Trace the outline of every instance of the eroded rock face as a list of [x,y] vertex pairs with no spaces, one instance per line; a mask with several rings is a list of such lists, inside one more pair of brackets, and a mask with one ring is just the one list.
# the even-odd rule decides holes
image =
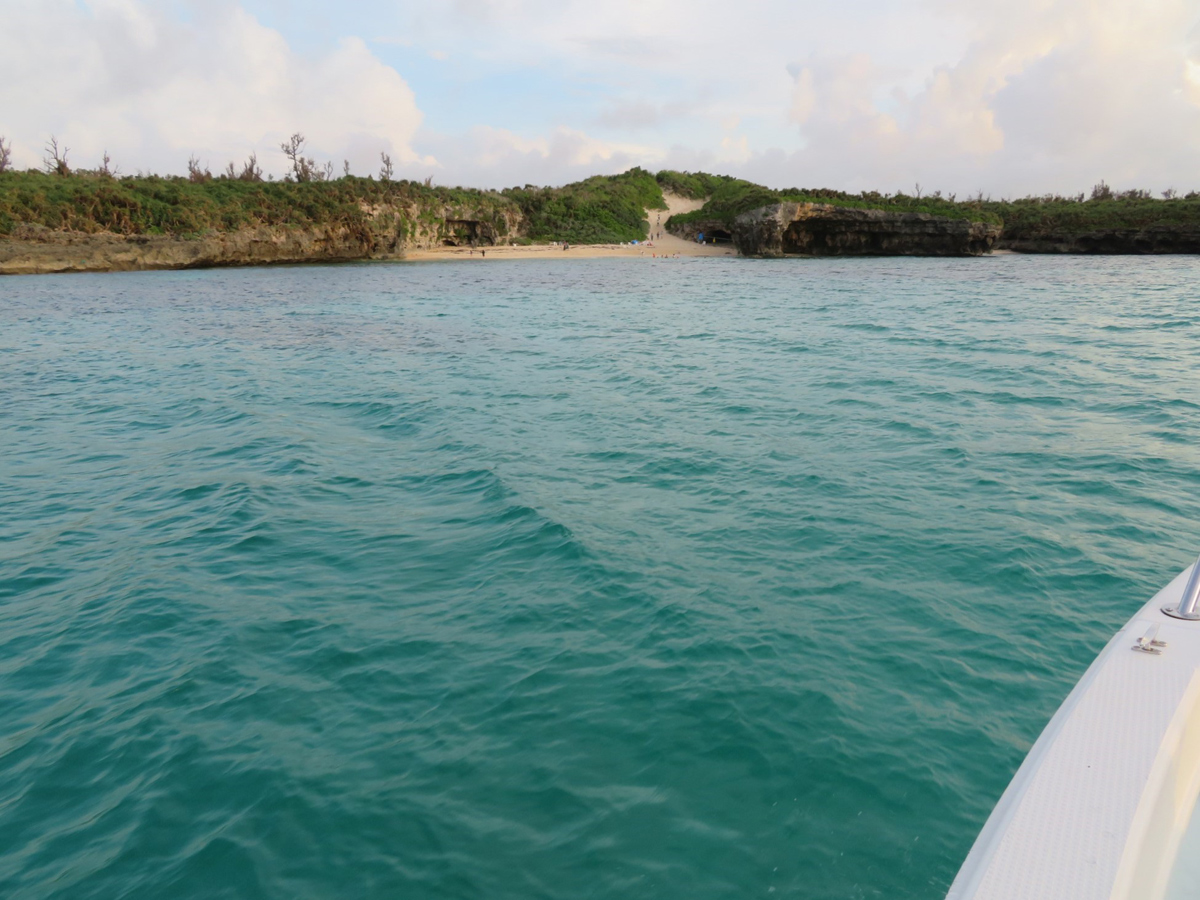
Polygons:
[[1023,253],[1080,254],[1200,254],[1200,228],[1181,226],[1152,226],[1142,229],[1117,229],[1077,233],[1052,232],[1030,235],[1003,234],[996,247]]
[[0,274],[33,274],[59,272],[120,271],[315,262],[330,262],[399,256],[403,245],[400,235],[372,235],[368,230],[338,227],[293,228],[263,227],[224,233],[211,233],[188,239],[172,236],[89,234],[43,230],[40,234],[24,233],[0,242]]
[[261,226],[229,232],[211,232],[194,237],[65,232],[23,225],[8,239],[0,238],[0,275],[218,267],[402,258],[406,248],[439,246],[466,223],[473,227],[467,236],[485,245],[519,234],[521,220],[516,210],[493,221],[462,218],[462,210],[446,210],[443,214],[385,206],[363,210],[369,215],[363,223],[310,226]]
[[918,213],[843,208],[825,204],[799,203],[781,203],[745,213],[735,219],[731,228],[734,242],[741,254],[746,256],[775,257],[791,255],[822,256],[877,256],[900,255],[929,256],[970,256],[990,252],[1000,235],[1001,226]]

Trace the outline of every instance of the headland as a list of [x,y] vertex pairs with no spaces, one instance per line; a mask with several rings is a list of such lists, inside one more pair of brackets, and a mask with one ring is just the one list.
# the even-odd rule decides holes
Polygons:
[[1089,198],[1051,196],[999,201],[941,195],[860,193],[799,189],[775,190],[727,176],[635,168],[616,176],[598,176],[560,187],[527,186],[497,191],[348,176],[263,181],[259,173],[236,175],[193,171],[189,177],[117,176],[99,172],[0,172],[0,274],[172,269],[371,260],[654,258],[684,256],[978,256],[1002,249],[1026,253],[1200,253],[1200,194],[1154,198],[1143,190],[1115,194],[1101,183]]

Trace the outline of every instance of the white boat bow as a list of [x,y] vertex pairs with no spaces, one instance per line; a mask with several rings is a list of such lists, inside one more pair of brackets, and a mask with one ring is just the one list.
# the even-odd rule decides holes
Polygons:
[[1042,732],[983,828],[950,889],[946,900],[1174,900],[1178,897],[1200,897],[1200,883],[1180,884],[1195,875],[1175,868],[1200,792],[1200,619],[1179,618],[1179,607],[1200,607],[1200,562],[1185,570],[1144,606],[1101,652]]

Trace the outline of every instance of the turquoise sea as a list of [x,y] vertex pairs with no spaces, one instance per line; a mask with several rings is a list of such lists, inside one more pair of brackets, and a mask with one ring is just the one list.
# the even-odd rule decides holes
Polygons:
[[1200,259],[998,257],[966,260],[619,260],[405,264],[16,278],[0,281],[0,897],[33,898],[481,898],[941,898],[992,806],[1048,718],[1112,632],[1200,550]]

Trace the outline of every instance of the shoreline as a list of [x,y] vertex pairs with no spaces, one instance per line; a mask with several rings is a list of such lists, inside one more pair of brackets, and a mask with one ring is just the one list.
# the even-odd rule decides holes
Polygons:
[[[247,267],[364,262],[427,262],[509,260],[604,259],[742,258],[732,243],[703,244],[667,233],[664,224],[672,216],[702,208],[703,202],[668,193],[663,194],[666,208],[643,210],[652,238],[636,243],[565,244],[554,242],[518,244],[514,242],[441,247],[430,243],[431,235],[422,235],[421,246],[405,246],[405,235],[391,226],[367,242],[362,234],[344,226],[277,227],[263,226],[191,237],[57,231],[36,227],[12,237],[0,237],[0,276]],[[980,255],[1150,255],[1200,252],[1200,243],[1193,249],[1190,232],[1161,233],[1152,229],[1120,234],[1109,232],[1051,236],[1038,240],[998,240]],[[893,248],[893,252],[850,252],[835,254],[779,253],[778,236],[783,223],[769,217],[776,240],[766,258],[795,258],[903,256],[942,256],[958,254],[912,252],[912,247]],[[847,234],[868,237],[879,229],[853,228]],[[927,238],[926,229],[913,236],[910,244]]]
[[[565,250],[552,244],[486,248],[485,253],[464,248],[414,249],[387,256],[269,256],[254,258],[194,259],[163,259],[175,254],[150,254],[150,258],[130,258],[133,254],[120,254],[118,258],[88,259],[89,252],[71,254],[69,258],[12,259],[4,260],[4,241],[0,239],[0,278],[39,275],[99,274],[121,272],[287,267],[317,265],[471,262],[485,263],[491,260],[546,260],[642,259],[655,261],[673,259],[745,259],[733,247],[687,244],[686,249],[668,253],[659,242],[634,246],[614,244],[578,245]],[[1174,255],[1170,254],[1117,252],[1103,253],[1065,250],[1037,251],[996,248],[971,258],[988,258],[1038,256],[1094,256],[1113,257]],[[919,256],[902,254],[829,256],[800,254],[785,254],[774,258],[792,260],[915,258],[943,259],[956,257]]]
[[7,276],[181,270],[356,263],[452,262],[457,261],[599,259],[738,258],[737,250],[729,246],[705,246],[675,239],[681,246],[665,247],[666,241],[648,242],[633,246],[622,244],[575,245],[566,250],[553,244],[492,246],[474,250],[456,247],[409,249],[387,255],[363,256],[333,252],[305,252],[306,247],[281,246],[263,241],[250,248],[229,248],[219,241],[191,241],[168,237],[130,241],[115,236],[63,235],[57,240],[35,242],[0,241],[0,279]]
[[498,245],[478,248],[460,247],[441,247],[406,250],[402,258],[411,261],[500,258],[505,259],[606,258],[736,257],[738,253],[731,244],[708,245],[682,239],[665,231],[665,222],[673,215],[687,213],[703,207],[703,201],[686,198],[664,191],[665,209],[645,209],[645,218],[650,228],[650,238],[637,244],[617,243],[571,245],[566,249],[559,243],[520,245]]
[[705,257],[731,258],[739,255],[732,245],[702,245],[666,233],[665,222],[672,215],[698,208],[702,202],[665,194],[666,209],[645,209],[646,220],[656,238],[635,244],[613,243],[572,245],[566,250],[561,243],[518,244],[408,247],[395,235],[391,244],[374,250],[365,249],[356,235],[341,227],[282,228],[262,227],[190,238],[165,235],[126,236],[109,233],[54,232],[43,228],[27,238],[0,238],[0,276],[125,271],[170,270],[379,261],[408,262],[504,259],[559,259]]
[[620,244],[574,245],[567,249],[554,245],[494,246],[473,250],[466,248],[437,248],[406,251],[400,260],[414,262],[475,260],[483,262],[493,259],[538,259],[545,260],[568,259],[627,258],[664,259],[669,258],[695,258],[708,257],[731,258],[738,256],[736,250],[729,246],[707,246],[678,241],[686,246],[682,249],[664,247],[665,241],[654,241],[635,246]]

